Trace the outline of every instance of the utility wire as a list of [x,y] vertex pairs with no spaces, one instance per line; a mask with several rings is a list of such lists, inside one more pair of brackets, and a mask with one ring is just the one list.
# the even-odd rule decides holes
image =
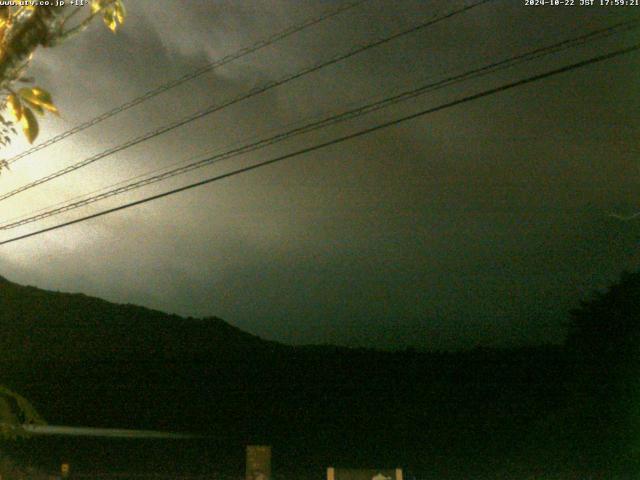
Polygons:
[[137,97],[96,117],[84,122],[29,149],[6,160],[9,165],[37,151],[41,150],[66,138],[98,124],[107,119],[136,106],[152,98],[215,69],[274,44],[319,23],[329,19],[369,1],[370,0],[360,0],[345,5],[319,16],[307,20],[300,24],[291,26],[266,38],[215,61],[148,91]]
[[244,145],[185,165],[135,181],[124,185],[120,182],[107,191],[43,211],[38,212],[15,221],[8,221],[0,226],[0,230],[12,229],[69,211],[133,190],[203,167],[275,144],[293,137],[361,116],[432,91],[531,61],[538,58],[587,43],[624,30],[636,29],[640,24],[640,19],[623,22],[543,47],[453,76],[361,106],[289,130],[285,132]]
[[575,63],[540,74],[535,75],[467,96],[427,109],[389,121],[346,135],[245,167],[241,168],[181,187],[89,215],[5,240],[0,242],[0,246],[21,240],[120,211],[201,186],[251,171],[330,146],[353,139],[436,112],[524,85],[577,69],[582,68],[635,51],[640,50],[640,43],[631,46]]
[[103,437],[120,438],[140,438],[163,439],[193,439],[202,438],[200,435],[185,433],[143,430],[106,428],[84,427],[49,425],[38,425],[27,424],[19,426],[30,434],[41,435],[73,436]]
[[[4,225],[19,221],[38,214],[69,205],[76,202],[98,195],[125,185],[135,181],[145,179],[151,176],[175,169],[200,160],[204,157],[208,157],[258,140],[261,136],[253,134],[245,136],[241,139],[206,149],[198,154],[162,167],[148,171],[96,189],[43,207],[29,212],[20,214],[5,220]],[[306,124],[313,120],[317,120],[323,118],[323,114],[315,113],[277,127],[267,128],[267,133],[274,135],[278,132],[280,127],[289,128]],[[374,98],[381,98],[380,94],[368,97],[366,101],[370,101]],[[361,103],[358,102],[350,102],[349,106],[353,108]],[[2,229],[3,224],[0,224],[0,229]]]
[[429,20],[416,26],[352,49],[346,53],[340,54],[331,59],[286,76],[276,81],[269,82],[264,85],[251,90],[247,93],[234,98],[222,104],[214,104],[207,108],[171,124],[161,127],[74,164],[34,181],[17,188],[0,196],[1,201],[84,167],[101,159],[178,128],[206,116],[280,86],[376,47],[413,33],[493,0],[481,0],[443,15],[433,17]]

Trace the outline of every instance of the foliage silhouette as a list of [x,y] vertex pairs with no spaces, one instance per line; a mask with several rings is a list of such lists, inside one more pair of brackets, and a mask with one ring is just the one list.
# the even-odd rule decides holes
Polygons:
[[572,311],[566,345],[571,364],[570,379],[574,408],[582,430],[577,434],[589,438],[590,450],[595,463],[601,462],[625,464],[640,471],[640,272],[632,273],[626,272],[621,275],[620,280],[609,287],[606,291],[594,293],[591,298],[581,303],[580,307]]
[[[31,143],[35,141],[40,130],[36,114],[43,115],[47,112],[57,114],[58,112],[49,92],[37,86],[17,87],[18,83],[32,83],[33,79],[25,76],[34,54],[39,47],[54,47],[64,40],[82,31],[97,17],[102,17],[104,23],[113,33],[123,22],[126,14],[122,0],[91,0],[90,13],[82,20],[72,25],[74,17],[84,8],[77,6],[57,5],[53,2],[42,2],[42,6],[34,2],[14,2],[0,7],[0,107],[7,110],[8,116],[0,115],[0,147],[11,143],[11,134],[15,133],[14,124],[20,124],[27,140]],[[6,162],[0,161],[0,168],[7,167]]]

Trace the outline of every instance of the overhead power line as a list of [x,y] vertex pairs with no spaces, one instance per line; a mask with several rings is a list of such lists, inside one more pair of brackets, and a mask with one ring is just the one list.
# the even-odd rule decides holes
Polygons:
[[185,433],[155,431],[147,430],[120,429],[108,428],[80,427],[49,425],[35,425],[25,424],[20,427],[30,433],[36,435],[75,436],[123,438],[166,439],[191,439],[204,438],[200,435]]
[[640,19],[623,22],[550,45],[542,47],[453,76],[438,81],[425,84],[413,89],[330,116],[289,130],[285,132],[244,145],[159,173],[122,185],[122,182],[110,190],[35,213],[0,225],[1,230],[12,229],[82,207],[130,191],[225,160],[275,144],[293,137],[361,116],[432,91],[508,68],[593,41],[621,31],[636,28],[640,25]]
[[544,73],[531,76],[455,100],[386,122],[346,135],[267,160],[177,188],[89,215],[8,239],[0,242],[0,246],[22,240],[113,213],[156,200],[175,194],[254,170],[334,145],[349,140],[354,139],[396,125],[462,104],[545,79],[557,75],[588,66],[626,54],[640,50],[640,43],[631,46],[562,67],[548,71]]
[[291,26],[264,39],[186,74],[148,91],[143,94],[100,115],[78,125],[39,144],[34,146],[6,160],[9,165],[31,154],[63,140],[73,135],[98,124],[109,118],[136,106],[154,97],[222,66],[281,41],[306,29],[365,3],[370,0],[358,0],[332,10],[321,15],[307,20],[299,24]]
[[[113,189],[118,188],[136,181],[148,178],[150,176],[171,170],[199,160],[206,156],[214,155],[220,152],[256,141],[261,135],[250,134],[239,139],[212,147],[205,150],[196,155],[191,155],[189,158],[176,161],[164,166],[148,171],[142,172],[134,176],[125,178],[115,183],[97,188],[91,191],[78,194],[72,197],[25,213],[19,214],[5,220],[4,225],[11,223],[57,208],[65,206],[100,194]],[[297,120],[280,126],[281,127],[288,128],[302,125],[312,121],[323,117],[323,115],[316,113]],[[274,134],[280,130],[278,128],[268,127],[267,132]],[[352,107],[357,104],[351,101],[350,106]],[[380,94],[374,97],[379,98]],[[3,224],[0,223],[0,230]]]
[[0,202],[18,194],[65,175],[91,164],[99,160],[161,135],[250,98],[310,74],[364,52],[402,37],[409,35],[493,0],[481,0],[443,15],[437,15],[418,25],[402,31],[354,48],[346,52],[302,70],[261,86],[221,104],[214,104],[205,109],[188,116],[180,120],[144,134],[122,144],[113,147],[81,161],[17,188],[0,196]]

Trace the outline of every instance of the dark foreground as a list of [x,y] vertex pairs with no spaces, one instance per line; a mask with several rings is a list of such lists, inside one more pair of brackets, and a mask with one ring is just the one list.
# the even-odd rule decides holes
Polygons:
[[198,432],[207,438],[196,440],[151,440],[45,437],[6,443],[1,450],[19,464],[33,466],[44,472],[57,472],[61,462],[70,462],[78,479],[97,474],[120,474],[119,478],[143,478],[131,474],[206,475],[210,478],[243,478],[245,444],[272,444],[274,478],[324,478],[326,466],[404,467],[406,479],[518,478],[574,478],[633,479],[640,470],[639,349],[640,276],[628,275],[606,294],[592,300],[569,318],[567,344],[507,350],[479,349],[463,353],[385,352],[327,347],[292,347],[260,340],[216,319],[183,319],[137,307],[115,305],[88,297],[47,292],[2,281],[0,285],[0,325],[4,333],[0,353],[1,381],[28,397],[51,424]]

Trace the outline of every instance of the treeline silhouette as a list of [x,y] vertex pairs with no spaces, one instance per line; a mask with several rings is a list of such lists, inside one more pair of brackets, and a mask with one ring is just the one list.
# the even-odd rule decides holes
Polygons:
[[241,478],[245,443],[266,443],[273,446],[275,478],[322,478],[326,466],[403,466],[407,478],[528,478],[534,474],[552,478],[634,478],[640,467],[640,273],[627,273],[607,291],[595,295],[570,314],[566,344],[512,349],[479,349],[463,352],[380,351],[327,346],[293,347],[265,341],[234,328],[219,319],[182,318],[131,305],[117,305],[87,296],[49,292],[0,280],[0,381],[28,397],[50,423],[199,432],[207,438],[185,441],[120,440],[37,437],[4,445],[2,450],[17,462],[52,472],[62,460],[71,462],[76,472],[134,472],[213,473]]

